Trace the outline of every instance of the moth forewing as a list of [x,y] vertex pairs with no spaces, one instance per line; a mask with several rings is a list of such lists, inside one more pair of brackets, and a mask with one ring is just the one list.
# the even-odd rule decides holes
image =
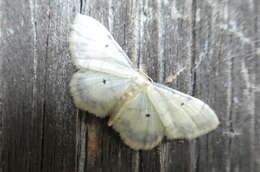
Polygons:
[[89,62],[86,61],[90,59],[102,60],[103,62],[112,60],[113,65],[119,64],[125,67],[125,68],[133,71],[133,67],[132,63],[120,47],[106,28],[100,23],[96,20],[88,16],[77,14],[75,18],[74,22],[71,28],[70,39],[70,50],[72,54],[72,58],[75,65],[79,68],[88,68]]

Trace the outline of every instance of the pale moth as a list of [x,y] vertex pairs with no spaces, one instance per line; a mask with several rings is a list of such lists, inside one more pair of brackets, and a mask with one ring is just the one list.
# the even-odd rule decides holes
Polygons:
[[70,90],[74,100],[75,105],[80,109],[94,114],[99,117],[104,117],[109,116],[108,125],[113,127],[119,133],[125,144],[133,149],[137,150],[141,149],[146,150],[151,149],[158,145],[165,135],[169,139],[175,139],[182,138],[191,139],[207,133],[218,126],[219,121],[213,110],[206,104],[200,100],[170,88],[161,84],[150,81],[146,75],[135,67],[125,53],[105,27],[96,20],[88,16],[77,14],[73,24],[69,43],[73,61],[78,70],[73,76],[70,83]]

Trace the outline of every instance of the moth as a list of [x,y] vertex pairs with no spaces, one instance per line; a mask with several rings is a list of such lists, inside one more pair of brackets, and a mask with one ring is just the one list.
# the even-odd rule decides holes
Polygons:
[[158,83],[151,81],[148,76],[134,66],[126,54],[108,31],[103,25],[93,18],[85,15],[77,14],[71,29],[69,44],[73,62],[76,66],[78,70],[73,76],[70,82],[70,91],[75,104],[79,109],[90,112],[101,118],[109,116],[108,125],[117,131],[125,144],[135,150],[146,150],[151,149],[158,145],[165,136],[169,139],[191,139],[210,132],[218,126],[219,121],[214,111],[206,104],[200,100],[178,91]]

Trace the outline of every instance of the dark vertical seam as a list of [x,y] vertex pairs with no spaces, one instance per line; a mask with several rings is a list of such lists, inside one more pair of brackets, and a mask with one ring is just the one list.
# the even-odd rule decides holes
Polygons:
[[[166,59],[167,53],[166,55],[167,47],[167,40],[166,42],[167,38],[166,35],[166,31],[164,30],[163,39],[164,37],[163,42],[163,50],[164,48],[163,55],[164,59],[163,60],[163,67],[162,76],[162,80],[165,81],[167,73],[166,66]],[[165,29],[166,29],[167,25],[167,19],[164,18],[163,29]],[[166,16],[164,13],[163,16]]]
[[192,3],[192,31],[191,35],[192,33],[192,37],[191,40],[192,38],[191,53],[191,73],[192,77],[191,75],[192,89],[191,87],[192,91],[192,96],[196,95],[195,94],[196,86],[196,74],[195,67],[196,63],[195,65],[196,57],[196,28],[195,30],[196,26],[196,16],[197,4],[196,0],[193,0]]
[[[51,17],[49,12],[48,19],[48,24],[47,31],[46,48],[44,66],[45,66],[44,71],[44,82],[43,95],[44,93],[43,104],[42,120],[41,135],[41,157],[40,170],[41,172],[43,171],[44,163],[44,154],[45,134],[45,130],[46,112],[46,98],[47,80],[47,61],[48,57],[49,43],[49,37],[50,25],[50,21]],[[49,8],[51,4],[49,0]]]
[[[229,128],[229,132],[232,133],[234,132],[233,125],[233,103],[234,105],[233,98],[234,93],[233,84],[233,76],[234,62],[234,58],[231,59],[230,72],[230,76],[229,81],[231,85],[229,86],[231,87],[230,90],[230,99],[228,101],[230,102],[230,106],[228,110],[229,110],[229,120],[230,124]],[[233,138],[229,137],[228,142],[228,155],[233,156],[231,155],[230,155],[232,144],[232,139]]]
[[[40,170],[41,172],[43,171],[43,167],[44,151],[44,142],[45,132],[44,134],[45,128],[45,120],[46,116],[45,118],[46,114],[45,116],[46,110],[46,102],[44,97],[43,108],[43,113],[42,120],[41,135],[41,157]],[[45,91],[44,89],[44,93],[45,95]]]
[[75,130],[76,131],[75,136],[75,172],[79,171],[78,170],[78,163],[79,159],[78,155],[79,149],[78,145],[79,147],[79,143],[78,139],[79,139],[78,133],[80,133],[79,122],[79,113],[78,109],[76,109],[76,113],[75,126],[76,127]]
[[[123,25],[123,30],[124,32],[123,37],[124,35],[123,42],[124,40],[122,47],[123,51],[124,49],[126,53],[129,58],[129,52],[128,47],[127,43],[128,45],[127,38],[127,27],[129,27],[128,24],[129,23],[128,18],[128,11],[129,13],[128,9],[128,5],[129,4],[125,3],[126,6],[125,11],[126,9],[125,14],[123,17],[125,18]],[[130,57],[130,59],[133,63],[133,59],[132,58],[134,57]]]
[[[196,91],[196,72],[195,70],[196,66],[195,61],[196,63],[196,30],[196,24],[197,4],[197,0],[193,0],[192,3],[192,26],[191,37],[192,41],[191,48],[191,84],[191,92],[192,96],[194,96]],[[191,145],[190,147],[189,145],[190,150],[189,151],[189,171],[193,171],[192,166]],[[199,152],[196,161],[196,172],[199,172],[200,168],[199,164],[200,162],[200,155]],[[197,145],[197,152],[201,151],[200,150],[200,146],[198,143],[194,143]]]
[[[228,75],[228,86],[231,88],[228,88],[228,93],[229,97],[228,102],[229,105],[227,110],[229,111],[227,112],[229,116],[228,122],[230,125],[228,127],[230,133],[232,133],[234,132],[233,127],[233,103],[234,105],[233,97],[234,93],[233,84],[233,78],[234,62],[234,58],[233,58],[229,61],[227,61],[228,65],[230,68]],[[227,154],[228,156],[228,160],[226,161],[230,162],[227,164],[227,168],[232,171],[231,162],[232,155],[230,154],[231,152],[232,142],[232,138],[230,137],[228,137],[228,150]],[[231,35],[230,41],[231,45],[232,43],[233,39]],[[230,17],[228,12],[228,22],[230,19]],[[229,5],[227,1],[227,6]],[[228,11],[229,12],[229,8]]]
[[141,57],[141,46],[142,48],[141,43],[141,38],[142,40],[141,35],[141,29],[144,29],[139,27],[142,25],[140,24],[141,20],[140,21],[141,13],[140,6],[138,9],[138,15],[137,13],[138,17],[138,24],[137,22],[138,28],[138,41],[137,45],[138,43],[137,58],[137,65],[136,63],[138,70],[140,67],[141,59],[140,55]]
[[[200,153],[198,153],[196,160],[196,166],[195,169],[196,167],[196,172],[200,172]],[[200,150],[200,144],[197,144],[196,148],[199,150],[197,152],[201,151]]]
[[80,0],[80,13],[82,13],[83,9],[83,0]]

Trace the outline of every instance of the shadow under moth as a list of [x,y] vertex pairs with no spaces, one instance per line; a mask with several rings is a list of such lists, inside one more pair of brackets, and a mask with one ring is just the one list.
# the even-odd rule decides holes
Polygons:
[[77,14],[73,24],[69,42],[73,61],[78,70],[73,76],[70,83],[70,91],[76,106],[80,109],[94,114],[98,117],[104,117],[109,116],[108,125],[117,131],[124,142],[126,144],[133,149],[137,150],[141,149],[146,150],[151,149],[158,145],[165,135],[169,139],[191,139],[207,133],[214,129],[218,126],[219,121],[213,110],[206,104],[198,99],[163,85],[150,80],[148,76],[143,72],[135,67],[126,54],[105,27],[95,19],[85,15]]

